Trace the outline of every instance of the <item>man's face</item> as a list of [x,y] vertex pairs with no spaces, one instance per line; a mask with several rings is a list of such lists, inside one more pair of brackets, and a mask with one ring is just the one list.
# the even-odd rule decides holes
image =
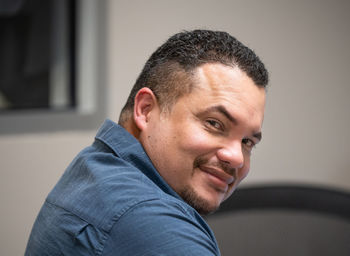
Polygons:
[[180,98],[173,106],[170,113],[162,113],[158,107],[153,109],[150,114],[147,125],[140,139],[146,151],[159,173],[178,194],[201,214],[206,214],[216,210],[222,201],[229,197],[240,182],[249,173],[251,149],[260,141],[265,101],[265,90],[255,85],[253,81],[243,72],[238,68],[234,68],[218,64],[206,64],[196,69],[196,74],[194,80],[195,86],[191,93]]

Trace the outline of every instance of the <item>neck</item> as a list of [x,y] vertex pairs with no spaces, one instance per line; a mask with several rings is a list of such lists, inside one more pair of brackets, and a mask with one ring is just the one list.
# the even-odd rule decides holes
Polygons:
[[140,132],[140,131],[133,121],[133,119],[131,118],[125,122],[121,124],[120,125],[125,129],[137,139],[139,140]]

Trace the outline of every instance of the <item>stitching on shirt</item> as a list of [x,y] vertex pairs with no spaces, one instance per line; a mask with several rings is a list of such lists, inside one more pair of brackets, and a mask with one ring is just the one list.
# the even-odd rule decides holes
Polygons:
[[[100,254],[97,255],[101,255],[102,254],[107,242],[108,238],[110,238],[110,233],[114,225],[116,225],[121,218],[134,209],[138,206],[151,201],[162,201],[162,198],[160,198],[154,197],[156,198],[152,198],[141,200],[136,200],[132,201],[135,202],[130,204],[132,205],[129,205],[123,208],[118,212],[121,213],[116,215],[111,219],[108,230],[108,236],[106,233],[106,239],[102,242],[104,242],[103,247]],[[165,199],[164,197],[163,201]]]
[[135,208],[136,206],[149,201],[159,200],[159,198],[150,198],[152,199],[142,200],[133,200],[131,204],[129,205],[128,205],[120,210],[117,215],[114,216],[108,224],[107,226],[108,226],[106,233],[104,236],[103,242],[101,245],[101,247],[98,254],[96,255],[102,255],[103,252],[107,242],[108,238],[110,238],[110,233],[113,227],[118,221],[123,216],[128,212]]
[[[171,208],[175,208],[178,209],[181,214],[174,212],[175,215],[179,215],[183,214],[183,217],[187,218],[192,219],[193,214],[191,211],[191,209],[195,212],[194,208],[186,208],[191,206],[184,205],[187,204],[175,198],[173,198],[169,196],[163,196],[159,195],[159,197],[156,197],[142,200],[138,201],[135,200],[133,201],[137,203],[134,203],[127,207],[125,207],[120,211],[118,212],[122,213],[115,216],[115,217],[111,219],[112,224],[109,229],[108,234],[106,234],[106,238],[104,241],[103,248],[105,248],[107,243],[108,239],[112,238],[111,237],[110,233],[113,228],[114,225],[117,225],[118,221],[141,205],[146,204],[152,201],[158,201]],[[192,223],[199,227],[199,229],[202,229],[203,227],[195,222]],[[213,237],[207,232],[205,232],[212,241]],[[102,255],[104,249],[100,251]]]
[[[97,229],[101,232],[102,236],[101,240],[99,241],[98,242],[98,247],[95,247],[94,251],[96,256],[101,254],[102,253],[104,248],[105,242],[107,240],[108,236],[107,232],[103,230],[103,229],[94,225],[90,222],[79,216],[75,213],[69,210],[68,210],[61,206],[48,201],[46,198],[45,203],[46,203],[56,208],[58,208],[66,212],[71,214],[77,218],[83,221],[88,225],[90,225]],[[74,237],[75,237],[80,233],[76,233],[75,235],[74,233]]]

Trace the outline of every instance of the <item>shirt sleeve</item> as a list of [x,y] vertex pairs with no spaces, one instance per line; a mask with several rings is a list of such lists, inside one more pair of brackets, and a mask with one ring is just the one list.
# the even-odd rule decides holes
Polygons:
[[174,255],[178,256],[187,255],[204,255],[209,256],[220,255],[215,239],[208,227],[189,214],[182,206],[172,201],[166,201],[157,199],[139,203],[130,209],[119,219],[115,223],[106,242],[102,255],[104,256],[117,255],[141,255],[145,256],[152,255],[165,255],[170,256]]

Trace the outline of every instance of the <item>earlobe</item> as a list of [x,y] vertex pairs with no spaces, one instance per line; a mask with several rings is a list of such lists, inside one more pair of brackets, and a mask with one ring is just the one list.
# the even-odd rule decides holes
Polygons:
[[146,87],[145,87],[141,89],[140,89],[136,95],[135,97],[134,108],[134,116],[133,114],[134,121],[136,125],[141,131],[145,129],[147,127],[151,113],[157,105],[157,100],[152,90]]

